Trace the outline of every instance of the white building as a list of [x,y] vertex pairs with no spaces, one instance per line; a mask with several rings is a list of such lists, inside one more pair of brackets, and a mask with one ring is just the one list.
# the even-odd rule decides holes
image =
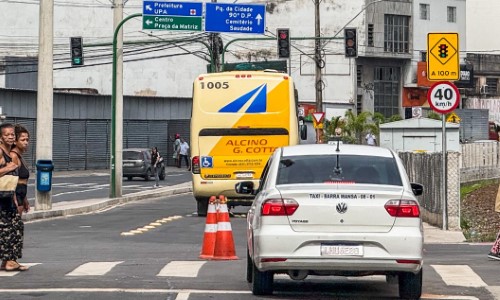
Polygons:
[[[290,70],[298,88],[300,101],[315,104],[317,85],[322,88],[324,108],[329,118],[335,115],[342,115],[346,109],[377,111],[387,116],[403,114],[404,98],[404,86],[413,87],[416,82],[416,66],[426,48],[426,36],[428,31],[451,31],[460,33],[461,41],[465,42],[465,0],[320,0],[321,36],[338,38],[323,41],[321,50],[322,82],[317,84],[314,76],[316,64],[314,58],[315,12],[313,0],[275,0],[266,2],[259,0],[240,0],[237,4],[267,4],[266,15],[267,37],[273,37],[277,28],[290,28],[291,36],[310,39],[293,40]],[[111,44],[113,33],[113,13],[110,3],[94,0],[55,0],[54,17],[54,89],[94,89],[103,94],[111,94]],[[124,48],[124,94],[190,98],[193,78],[199,74],[207,71],[208,52],[205,46],[192,40],[208,42],[208,32],[143,31],[141,18],[134,18],[124,24],[124,41],[184,41],[173,45],[166,42],[159,44],[127,44]],[[36,88],[36,73],[19,73],[20,70],[32,71],[33,66],[20,67],[17,62],[28,56],[36,58],[38,46],[38,2],[26,0],[15,2],[0,2],[0,11],[12,12],[0,19],[0,62],[5,58],[4,70],[0,70],[0,87]],[[264,61],[277,60],[276,40],[266,41],[238,41],[229,45],[224,56],[226,63]],[[84,41],[85,66],[76,68],[70,66],[69,39],[74,36],[82,36]],[[358,45],[358,58],[344,58],[343,27],[357,27]],[[142,0],[130,0],[126,2],[124,17],[142,12]],[[221,33],[224,45],[237,38],[262,37],[261,35],[249,35]],[[430,10],[429,19],[421,19],[421,5],[427,3]],[[450,6],[456,8],[454,22],[448,22],[447,10]],[[234,3],[234,0],[219,0],[218,3]]]
[[500,39],[496,38],[500,35],[500,28],[498,25],[498,18],[500,11],[500,1],[496,0],[467,0],[466,8],[467,6],[467,48],[468,52],[478,52],[492,54],[500,54]]

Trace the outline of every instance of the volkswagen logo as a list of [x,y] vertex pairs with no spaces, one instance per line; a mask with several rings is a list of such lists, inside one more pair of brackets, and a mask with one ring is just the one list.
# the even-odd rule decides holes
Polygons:
[[346,212],[348,207],[347,208],[347,204],[345,202],[341,202],[336,205],[336,209],[338,213],[342,214]]

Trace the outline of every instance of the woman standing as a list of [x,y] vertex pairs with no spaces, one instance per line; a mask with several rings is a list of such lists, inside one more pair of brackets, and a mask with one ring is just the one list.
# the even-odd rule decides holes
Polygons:
[[159,182],[159,172],[161,168],[160,163],[160,159],[161,157],[158,151],[157,147],[153,147],[151,153],[151,165],[153,166],[154,170],[155,180],[155,184],[154,186],[155,188],[160,187]]
[[[17,211],[15,195],[4,198],[0,198],[0,256],[2,263],[0,268],[6,271],[26,271],[28,268],[19,264],[17,260],[22,257],[22,241],[24,226],[20,216]],[[13,172],[19,167],[15,164],[9,154],[15,140],[14,126],[9,123],[0,124],[0,177]]]
[[30,173],[28,168],[22,156],[27,150],[29,143],[29,132],[24,126],[20,125],[15,125],[15,143],[11,150],[10,154],[14,163],[18,166],[18,173],[19,179],[16,189],[17,211],[21,217],[23,212],[28,212],[30,208],[29,203],[27,200],[27,186]]

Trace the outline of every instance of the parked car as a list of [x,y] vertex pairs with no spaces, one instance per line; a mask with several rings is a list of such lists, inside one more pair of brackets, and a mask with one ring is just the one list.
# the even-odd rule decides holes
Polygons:
[[[128,180],[132,180],[133,177],[142,177],[147,181],[154,177],[154,169],[151,163],[151,149],[133,148],[128,149],[123,149],[123,177],[127,177]],[[165,172],[165,164],[160,165],[159,179],[164,180],[166,175]]]
[[304,280],[308,275],[325,276],[353,276],[386,275],[389,282],[398,280],[400,298],[419,299],[422,292],[423,232],[419,205],[416,196],[423,193],[423,185],[409,182],[403,163],[394,151],[385,148],[362,145],[351,145],[338,143],[289,146],[276,149],[264,168],[258,189],[248,180],[235,185],[236,193],[253,194],[255,198],[247,215],[247,281],[251,283],[252,292],[256,295],[272,294],[274,273],[287,273],[293,280]]

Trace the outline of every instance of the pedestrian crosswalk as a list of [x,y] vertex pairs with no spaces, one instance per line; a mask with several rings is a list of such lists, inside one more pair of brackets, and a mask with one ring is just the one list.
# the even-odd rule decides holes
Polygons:
[[[434,270],[440,277],[446,286],[474,287],[486,287],[488,286],[478,274],[468,265],[430,265],[429,270]],[[217,268],[217,262],[204,261],[200,260],[195,260],[191,261],[171,261],[162,266],[157,265],[153,268],[149,265],[144,265],[144,269],[152,270],[151,276],[160,277],[171,277],[192,278],[199,277],[201,269],[207,267]],[[86,262],[69,268],[62,275],[66,277],[77,277],[104,276],[108,275],[119,266],[125,265],[121,272],[126,272],[130,275],[130,271],[125,267],[131,265],[135,268],[138,268],[138,263],[124,264],[124,261],[102,261],[100,262]],[[43,269],[43,272],[47,272],[48,264],[40,263],[22,263],[30,268],[29,273],[36,273],[38,268]],[[367,276],[362,278],[354,277],[346,277],[346,280],[357,280],[359,279],[373,281],[386,281],[385,276]],[[11,277],[23,273],[19,271],[0,271],[0,277]],[[275,274],[275,280],[289,280],[288,275],[282,274]],[[114,275],[120,275],[115,272]],[[209,272],[204,273],[209,275]]]

